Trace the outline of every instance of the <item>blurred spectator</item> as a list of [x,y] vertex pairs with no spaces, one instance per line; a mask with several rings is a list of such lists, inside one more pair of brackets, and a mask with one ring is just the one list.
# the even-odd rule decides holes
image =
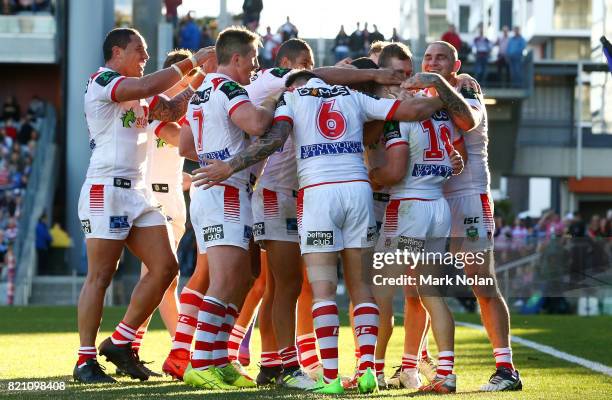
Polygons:
[[441,36],[441,40],[449,43],[454,46],[458,53],[461,49],[462,42],[459,35],[456,31],[456,28],[454,24],[449,24],[448,30]]
[[526,42],[520,33],[520,29],[517,25],[514,29],[514,35],[509,39],[506,52],[507,52],[508,59],[510,66],[510,74],[513,87],[521,87],[523,78],[522,64],[523,52],[526,47]]
[[596,214],[591,217],[591,220],[587,229],[587,236],[593,239],[596,238],[601,237],[603,232],[601,232],[600,227],[601,217],[597,214]]
[[244,0],[242,10],[243,8],[243,25],[247,27],[251,31],[255,32],[259,26],[260,14],[263,8],[263,0]]
[[50,0],[35,0],[32,8],[34,12],[51,12],[51,4]]
[[0,13],[3,15],[11,15],[15,13],[16,9],[15,1],[13,0],[2,0],[1,4],[0,5]]
[[22,12],[31,12],[33,11],[34,1],[32,0],[18,0],[17,3],[17,11]]
[[268,68],[272,66],[274,59],[273,54],[273,50],[278,44],[275,39],[275,35],[271,32],[271,27],[267,26],[266,29],[266,34],[262,38],[263,48],[260,54],[262,61],[262,68]]
[[509,39],[509,30],[507,26],[503,26],[502,33],[497,40],[495,45],[498,46],[497,67],[498,76],[501,82],[505,84],[509,81],[509,71],[507,50],[508,46]]
[[47,223],[47,219],[46,214],[43,214],[40,218],[36,228],[35,244],[37,252],[38,257],[38,274],[43,275],[47,273],[48,269],[48,251],[51,244],[52,240]]
[[402,40],[402,39],[397,32],[396,28],[393,28],[392,35],[389,40],[392,42],[401,42]]
[[9,244],[8,240],[5,238],[4,231],[0,229],[0,260],[4,260],[5,254],[7,253]]
[[287,16],[286,21],[283,25],[280,26],[279,30],[282,36],[282,38],[281,43],[286,41],[292,38],[297,38],[298,36],[298,30],[296,26],[290,22],[290,20],[289,16]]
[[579,212],[575,212],[572,219],[568,229],[568,232],[571,237],[576,238],[585,237],[586,227]]
[[520,219],[516,218],[511,232],[512,240],[512,248],[514,251],[521,252],[526,248],[527,242],[527,238],[528,232],[524,222]]
[[10,137],[14,142],[16,138],[18,130],[18,126],[13,117],[11,115],[9,118],[5,120],[4,125],[4,134],[8,137]]
[[370,44],[373,43],[377,41],[384,41],[385,39],[382,33],[379,32],[376,24],[373,24],[374,31],[369,34],[369,38]]
[[179,47],[191,50],[195,52],[200,49],[201,32],[198,26],[194,20],[192,16],[192,12],[189,12],[185,18],[179,33]]
[[482,24],[479,28],[479,35],[474,38],[473,44],[473,48],[476,56],[475,67],[474,71],[476,80],[481,83],[485,83],[486,74],[486,70],[488,61],[491,51],[492,47],[490,42],[488,38],[484,36]]
[[334,48],[335,60],[337,62],[349,56],[350,52],[349,46],[350,42],[350,38],[346,33],[344,29],[344,25],[341,25],[340,30],[335,39],[335,44]]
[[200,46],[203,47],[213,46],[215,45],[215,41],[210,34],[208,26],[203,26],[202,29]]
[[364,40],[364,47],[363,51],[365,55],[365,53],[369,47],[371,42],[369,37],[370,33],[368,29],[368,24],[366,21],[364,24],[364,30],[363,28],[362,33]]
[[32,134],[35,130],[33,126],[31,114],[27,114],[22,120],[21,125],[17,134],[17,142],[22,145],[27,145],[32,138]]
[[166,21],[172,24],[173,28],[176,28],[178,21],[178,13],[177,8],[182,4],[182,0],[164,0],[166,11]]
[[356,25],[356,30],[350,35],[349,42],[349,46],[351,53],[351,57],[354,59],[358,58],[364,55],[365,45],[365,39],[363,35],[363,31],[360,28],[360,24],[358,21]]
[[34,95],[28,106],[27,113],[33,116],[33,118],[41,118],[44,116],[45,110],[45,103],[36,95]]
[[20,108],[14,95],[8,95],[5,99],[2,110],[2,119],[5,120],[11,118],[16,121],[20,119],[21,113]]

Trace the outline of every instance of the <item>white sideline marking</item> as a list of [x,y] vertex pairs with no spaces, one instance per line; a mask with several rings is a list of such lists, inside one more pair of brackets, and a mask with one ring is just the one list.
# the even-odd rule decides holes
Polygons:
[[[603,364],[572,355],[549,346],[543,345],[536,342],[512,335],[511,337],[511,341],[536,350],[571,363],[577,364],[597,372],[612,376],[612,368]],[[458,321],[456,321],[456,325],[462,326],[479,330],[485,331],[484,327],[481,325]]]

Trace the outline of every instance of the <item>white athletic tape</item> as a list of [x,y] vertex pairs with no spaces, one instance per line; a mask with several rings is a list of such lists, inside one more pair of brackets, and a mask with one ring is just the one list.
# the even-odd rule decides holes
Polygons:
[[[512,335],[511,337],[511,341],[536,350],[571,363],[577,364],[594,371],[602,373],[609,376],[612,376],[612,367],[596,362],[572,355],[549,346],[543,345],[536,342]],[[457,321],[456,325],[462,326],[483,331],[485,331],[484,327],[481,325]]]
[[306,268],[307,275],[310,283],[321,281],[327,281],[337,286],[338,281],[337,268],[335,265],[313,265]]

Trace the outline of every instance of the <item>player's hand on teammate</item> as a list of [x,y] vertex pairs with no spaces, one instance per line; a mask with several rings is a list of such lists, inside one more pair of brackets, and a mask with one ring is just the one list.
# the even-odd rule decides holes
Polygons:
[[401,87],[408,90],[423,89],[432,87],[438,82],[443,79],[442,76],[436,73],[426,72],[420,72],[407,79],[401,83]]
[[381,85],[400,85],[404,81],[405,77],[404,72],[390,69],[388,68],[381,68],[374,71],[374,82],[375,82]]
[[480,94],[482,93],[481,88],[477,81],[471,76],[469,74],[463,73],[458,75],[457,76],[456,78],[458,83],[458,87],[461,89],[465,88],[470,89],[475,92],[475,93]]
[[217,183],[221,182],[229,178],[233,173],[231,166],[227,163],[221,160],[211,159],[202,159],[207,165],[206,166],[193,170],[192,183],[197,187],[203,186],[203,189],[207,189],[213,186]]
[[195,59],[198,65],[202,65],[204,64],[212,58],[215,58],[215,62],[216,62],[215,51],[215,47],[213,46],[209,46],[199,49],[194,55]]
[[451,165],[453,169],[453,175],[458,175],[462,172],[464,167],[464,163],[463,159],[461,155],[457,150],[453,150],[450,154],[451,161]]
[[334,65],[335,67],[350,68],[356,69],[357,68],[350,63],[353,61],[350,57],[347,57],[339,61]]

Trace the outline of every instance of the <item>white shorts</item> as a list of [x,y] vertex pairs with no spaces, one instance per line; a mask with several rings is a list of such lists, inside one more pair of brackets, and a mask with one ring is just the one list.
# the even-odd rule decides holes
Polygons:
[[236,187],[225,185],[216,185],[206,190],[196,189],[191,200],[190,211],[191,221],[194,229],[199,252],[202,254],[206,253],[206,249],[213,246],[226,245],[236,246],[248,250],[250,239],[252,235],[252,214],[249,196],[246,190],[240,190]]
[[[98,184],[86,182],[82,188],[79,199],[78,213],[82,228],[86,238],[94,238],[118,240],[126,240],[132,226],[144,227],[163,225],[167,222],[161,211],[161,207],[155,199],[150,189],[143,188],[134,189],[108,184]],[[124,184],[132,181],[125,179],[119,181]]]
[[451,218],[449,206],[444,198],[434,200],[391,200],[387,206],[383,225],[377,247],[379,251],[385,250],[406,249],[413,252],[428,251],[432,252],[445,251],[447,239],[450,233],[451,225]]
[[165,215],[171,238],[177,243],[180,241],[185,232],[186,214],[186,208],[184,196],[182,192],[178,192],[172,188],[168,191],[164,188],[152,186],[154,198],[162,205],[162,213]]
[[297,209],[301,254],[341,251],[346,248],[368,248],[374,246],[376,233],[376,224],[373,211],[372,191],[368,182],[360,181],[333,184],[325,184],[301,189],[298,194]]
[[475,194],[451,198],[447,200],[450,207],[452,217],[451,236],[451,251],[484,251],[493,249],[493,236],[495,229],[493,214],[493,202],[488,194]]
[[272,240],[299,243],[296,212],[296,197],[285,193],[272,191],[265,188],[257,188],[254,192],[251,200],[253,215],[253,236],[256,241]]

